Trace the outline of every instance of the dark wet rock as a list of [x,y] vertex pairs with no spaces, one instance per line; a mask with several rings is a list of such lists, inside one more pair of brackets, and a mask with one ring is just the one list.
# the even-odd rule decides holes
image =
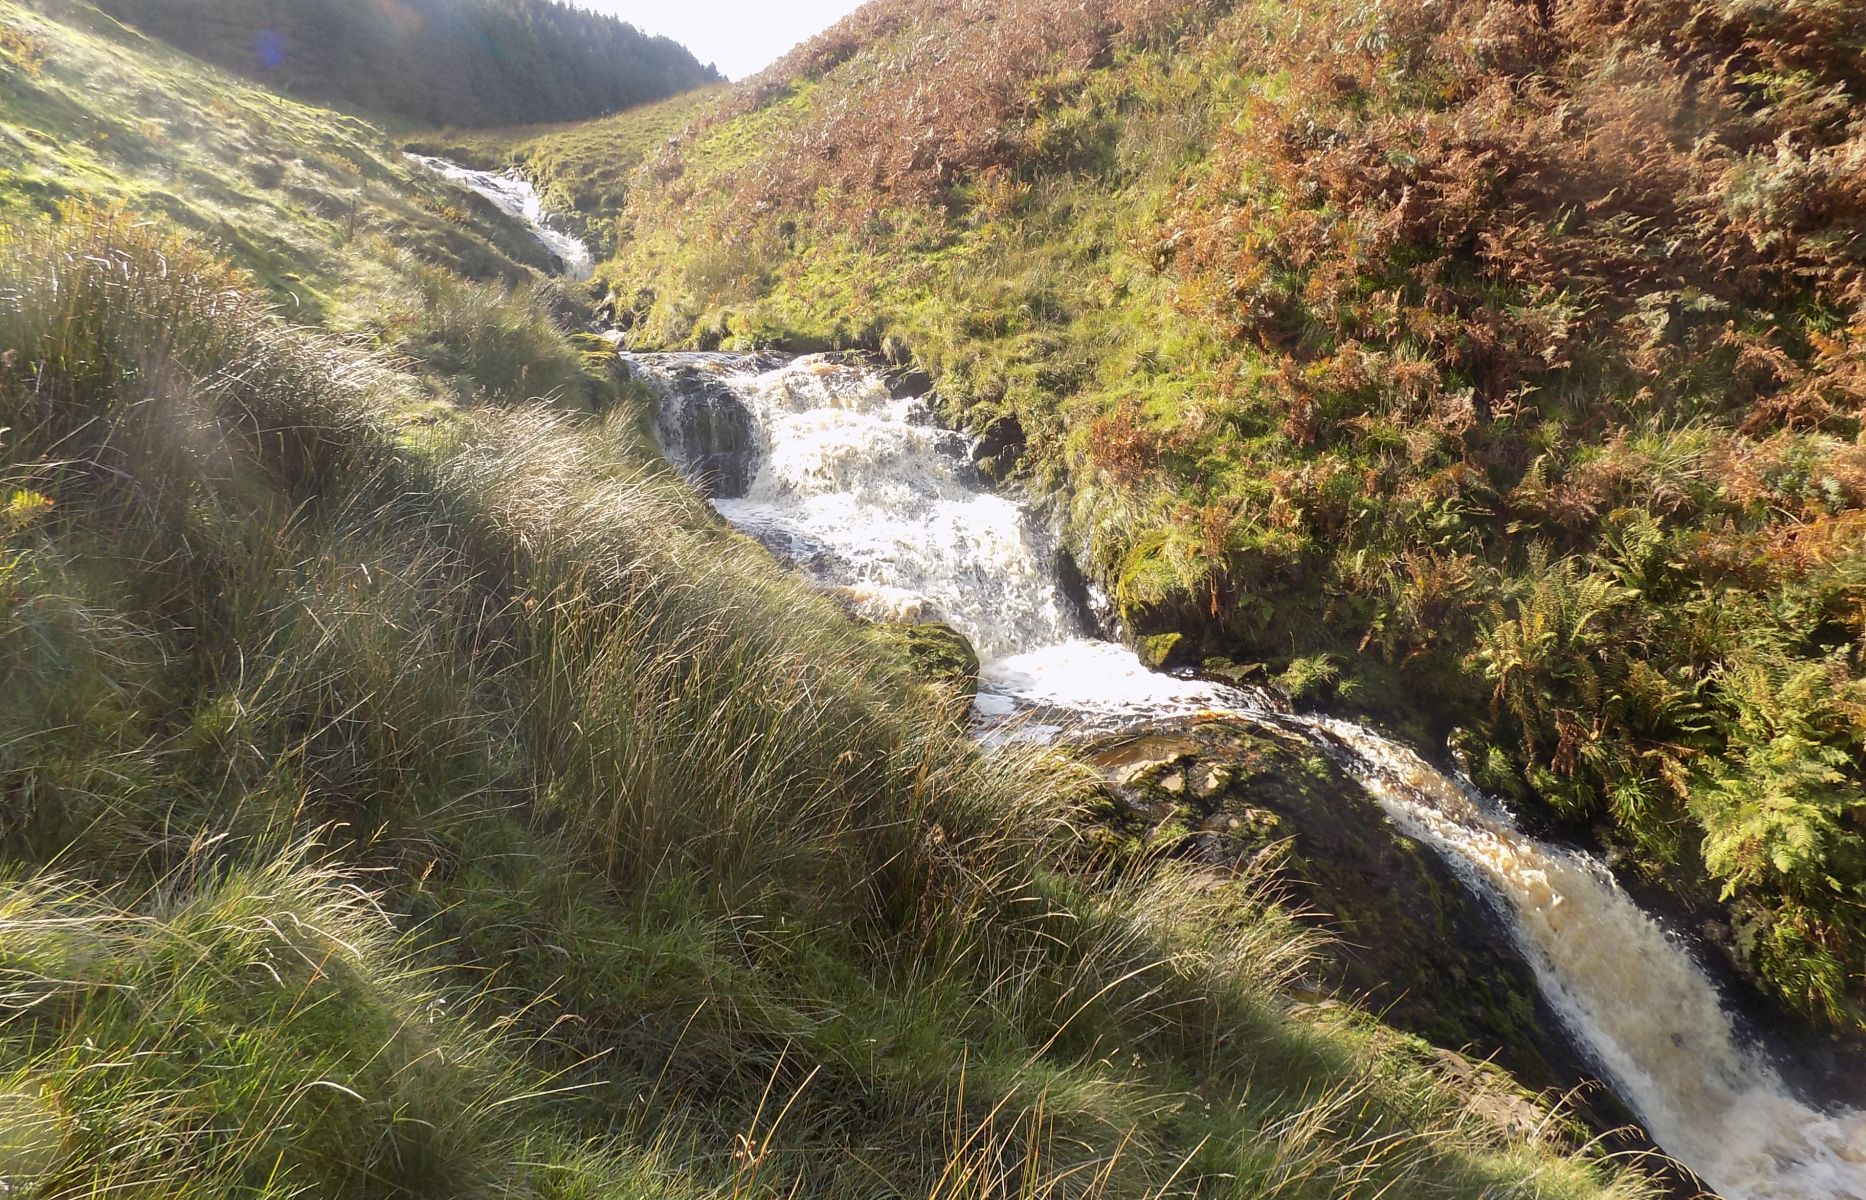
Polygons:
[[1229,788],[1235,779],[1235,771],[1227,766],[1203,761],[1193,769],[1191,780],[1194,793],[1198,797],[1210,799]]
[[1101,636],[1106,627],[1106,614],[1098,610],[1094,591],[1076,559],[1067,549],[1059,548],[1054,555],[1053,566],[1059,589],[1073,612],[1081,628],[1095,636]]
[[1188,733],[1157,733],[1124,738],[1097,748],[1090,755],[1091,761],[1117,784],[1125,787],[1143,783],[1178,765],[1189,762],[1206,750],[1205,744]]
[[935,385],[932,376],[922,370],[910,368],[890,372],[888,376],[890,394],[893,399],[922,399],[932,394]]
[[1001,482],[1010,476],[1026,447],[1026,434],[1017,417],[1008,415],[999,418],[987,426],[972,447],[973,460],[982,476],[994,482]]
[[674,399],[661,404],[656,430],[664,448],[703,495],[710,499],[731,499],[745,496],[756,473],[760,449],[754,420],[740,399],[713,372],[701,365],[673,367],[669,382]]
[[1203,677],[1234,686],[1245,686],[1264,683],[1269,675],[1265,665],[1257,662],[1239,663],[1225,657],[1207,657],[1202,664],[1199,673]]

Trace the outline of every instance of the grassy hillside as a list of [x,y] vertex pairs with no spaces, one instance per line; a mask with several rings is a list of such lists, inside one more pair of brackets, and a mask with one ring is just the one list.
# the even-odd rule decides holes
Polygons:
[[101,0],[100,8],[211,62],[302,97],[426,125],[494,126],[588,118],[647,103],[718,80],[718,74],[668,38],[645,35],[622,21],[556,0],[371,0]]
[[383,131],[360,120],[291,101],[237,81],[120,25],[79,0],[47,0],[31,5],[4,0],[0,13],[0,144],[6,151],[0,175],[0,215],[19,222],[55,217],[66,204],[121,205],[206,235],[258,276],[271,293],[305,320],[335,314],[358,296],[380,291],[379,263],[401,250],[471,275],[515,279],[549,264],[537,242],[482,201],[410,165]]
[[[1530,1120],[1495,1073],[1456,1069],[1352,1007],[1297,991],[1318,948],[1257,879],[1130,861],[1114,876],[1078,820],[1093,790],[1080,766],[1039,755],[981,752],[901,657],[728,531],[643,448],[643,410],[556,323],[576,298],[529,281],[490,243],[510,226],[450,214],[368,126],[267,97],[140,41],[80,3],[0,6],[7,137],[34,154],[0,169],[9,207],[0,234],[0,1189],[39,1197],[781,1197],[1640,1197],[1646,1185],[1576,1146],[1561,1119]],[[357,228],[322,214],[291,182],[328,157],[366,180]],[[287,165],[277,181],[245,182],[254,155]],[[187,123],[225,100],[218,141]],[[53,199],[96,186],[113,211]],[[165,127],[123,150],[122,131],[147,120]]]
[[1183,629],[1192,655],[1266,663],[1304,697],[1369,709],[1425,738],[1445,735],[1483,783],[1574,836],[1602,836],[1626,865],[1696,904],[1722,903],[1731,954],[1792,1008],[1857,1030],[1866,1018],[1866,506],[1860,422],[1866,399],[1866,49],[1851,3],[1685,0],[1231,3],[1220,0],[1030,1],[978,20],[966,4],[878,0],[740,89],[643,168],[608,278],[646,343],[866,346],[933,374],[954,420],[1021,450],[1017,478],[1052,502],[1071,543],[1135,632]]

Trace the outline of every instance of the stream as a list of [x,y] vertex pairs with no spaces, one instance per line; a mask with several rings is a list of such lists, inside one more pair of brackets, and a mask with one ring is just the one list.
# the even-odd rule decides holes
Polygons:
[[[1403,833],[1437,852],[1474,895],[1497,911],[1569,1034],[1658,1144],[1728,1200],[1866,1200],[1866,1111],[1822,1109],[1793,1085],[1685,942],[1637,904],[1592,856],[1528,836],[1502,805],[1403,746],[1355,722],[1292,711],[1268,694],[1149,671],[1127,647],[1100,638],[1064,585],[1059,552],[1045,528],[1012,498],[989,491],[973,469],[967,441],[938,425],[923,401],[895,396],[882,373],[817,356],[778,361],[744,354],[626,354],[625,361],[658,395],[657,435],[668,458],[704,491],[724,518],[854,610],[879,621],[945,621],[972,641],[982,663],[972,729],[983,742],[1080,740],[1212,714],[1301,734],[1344,767]],[[550,226],[534,189],[516,174],[494,175],[423,158],[423,165],[475,191],[527,224],[573,277],[589,276],[588,248]]]
[[563,274],[574,280],[589,279],[594,273],[594,258],[586,243],[555,227],[536,188],[516,170],[497,173],[472,169],[437,158],[410,153],[406,157],[423,168],[483,197],[506,215],[523,223],[542,246],[550,253]]
[[1404,833],[1439,853],[1468,888],[1502,916],[1544,995],[1583,1052],[1661,1147],[1729,1200],[1866,1200],[1866,1111],[1825,1111],[1796,1092],[1686,943],[1644,910],[1589,855],[1527,836],[1501,805],[1392,740],[1353,722],[1291,711],[1266,694],[1152,672],[1128,648],[1096,637],[1063,586],[1057,550],[1046,530],[1014,500],[987,490],[975,474],[965,439],[938,426],[922,401],[894,396],[881,373],[815,356],[783,361],[731,354],[634,354],[626,360],[659,397],[658,437],[667,456],[704,490],[724,518],[859,613],[883,621],[944,621],[971,639],[983,664],[972,726],[981,740],[1070,740],[1153,727],[1203,713],[1299,732],[1341,764]]

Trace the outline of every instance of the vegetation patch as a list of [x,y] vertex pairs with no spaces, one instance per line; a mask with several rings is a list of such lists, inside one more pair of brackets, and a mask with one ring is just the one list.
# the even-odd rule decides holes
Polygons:
[[708,86],[596,120],[556,125],[539,125],[471,132],[444,130],[410,143],[410,149],[490,170],[517,168],[538,188],[551,215],[603,257],[613,253],[617,245],[616,215],[622,210],[644,160],[680,140],[689,123],[722,95],[725,88]]
[[0,216],[17,222],[61,221],[66,205],[118,206],[204,234],[256,276],[271,295],[302,320],[348,320],[399,278],[390,260],[404,251],[468,276],[516,281],[550,265],[530,232],[479,199],[409,163],[385,131],[364,121],[269,94],[129,30],[79,0],[47,0],[33,5],[0,0],[0,28],[16,30],[46,50],[38,72],[0,71],[0,145],[9,165],[0,175]]
[[1866,54],[1847,5],[1650,0],[1627,3],[1107,3],[1029,5],[980,21],[958,5],[873,4],[734,94],[652,161],[627,205],[609,283],[645,343],[864,347],[935,376],[949,419],[982,434],[1013,421],[1024,434],[1018,481],[1052,504],[1075,550],[1137,635],[1182,634],[1184,656],[1248,662],[1457,749],[1481,782],[1572,837],[1603,837],[1627,865],[1694,901],[1723,902],[1741,965],[1798,1013],[1856,1030],[1866,1018],[1866,627],[1860,589],[1866,504],[1859,459],[1866,362],[1861,110]]
[[0,482],[9,500],[0,581],[0,833],[0,1078],[12,1170],[47,1196],[184,1188],[192,1195],[875,1195],[1333,1195],[1358,1186],[1459,1196],[1640,1196],[1645,1185],[1540,1126],[1534,1135],[1500,1121],[1422,1049],[1350,1009],[1290,1010],[1283,987],[1307,972],[1314,942],[1250,880],[1140,862],[1109,887],[1077,833],[1086,788],[1075,767],[1040,755],[984,754],[940,714],[944,700],[819,597],[706,518],[698,499],[640,452],[638,414],[554,415],[501,391],[504,366],[437,410],[428,383],[316,331],[281,326],[244,277],[197,244],[126,217],[71,214],[62,226],[11,234],[0,253]]

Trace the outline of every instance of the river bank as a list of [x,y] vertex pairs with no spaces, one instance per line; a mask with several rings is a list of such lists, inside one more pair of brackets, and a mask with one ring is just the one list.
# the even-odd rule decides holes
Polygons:
[[[948,622],[972,639],[983,663],[973,725],[984,741],[1082,741],[1146,732],[1208,712],[1301,739],[1348,774],[1406,837],[1435,851],[1468,891],[1500,913],[1541,997],[1588,1061],[1663,1147],[1733,1200],[1822,1200],[1866,1194],[1866,1113],[1821,1111],[1778,1073],[1685,944],[1637,906],[1600,863],[1523,834],[1502,807],[1363,725],[1290,711],[1271,694],[1151,672],[1127,648],[1089,638],[1059,579],[1055,546],[1013,501],[983,489],[965,447],[934,423],[918,400],[898,398],[883,373],[819,357],[770,365],[741,355],[628,355],[629,366],[657,391],[661,440],[671,460],[704,479],[719,512],[807,577],[857,595],[866,615],[883,619],[916,610]],[[1151,781],[1157,791],[1195,788],[1187,775],[1173,771]]]
[[[1815,1200],[1866,1195],[1866,1113],[1823,1110],[1800,1096],[1728,1006],[1688,946],[1632,901],[1601,865],[1576,852],[1527,837],[1504,808],[1363,725],[1289,711],[1272,694],[1155,673],[1127,648],[1089,636],[1085,615],[1067,594],[1055,545],[1015,502],[988,491],[963,440],[940,428],[919,398],[901,395],[884,373],[825,358],[762,361],[750,355],[693,354],[624,356],[657,395],[656,429],[665,453],[700,485],[722,516],[871,620],[943,621],[967,636],[982,661],[972,723],[983,741],[1083,741],[1141,733],[1206,713],[1297,735],[1347,773],[1408,838],[1432,848],[1463,886],[1498,913],[1535,981],[1538,1002],[1664,1148],[1733,1200]],[[1195,786],[1170,763],[1152,786],[1175,793]]]

